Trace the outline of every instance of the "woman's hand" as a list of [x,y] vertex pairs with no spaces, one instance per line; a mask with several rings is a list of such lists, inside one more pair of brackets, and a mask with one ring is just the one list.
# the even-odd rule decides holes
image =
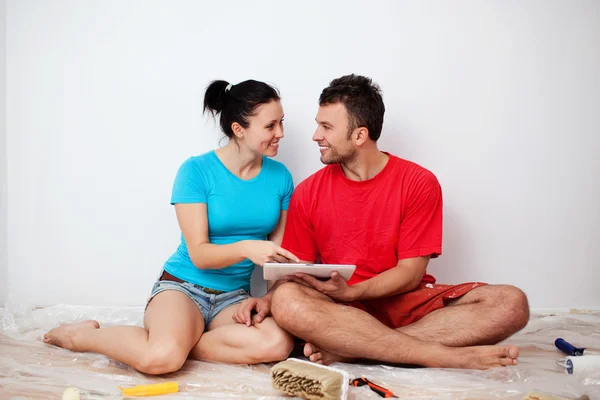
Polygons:
[[261,266],[268,262],[272,262],[285,263],[294,262],[296,263],[300,261],[295,255],[270,241],[249,240],[244,242],[244,256],[249,259],[255,264]]
[[252,316],[252,311],[255,310],[257,315],[256,320],[257,323],[261,323],[268,315],[270,311],[270,299],[264,298],[249,298],[241,302],[239,306],[235,312],[232,317],[235,322],[249,326],[253,325]]

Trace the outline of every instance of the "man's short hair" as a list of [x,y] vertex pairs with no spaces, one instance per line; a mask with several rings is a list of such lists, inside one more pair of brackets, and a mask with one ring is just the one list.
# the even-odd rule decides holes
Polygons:
[[320,106],[339,103],[344,104],[349,115],[349,132],[359,127],[367,127],[370,139],[374,141],[378,140],[381,134],[385,110],[380,87],[369,78],[364,76],[352,74],[332,80],[329,86],[324,89],[321,94],[319,100]]

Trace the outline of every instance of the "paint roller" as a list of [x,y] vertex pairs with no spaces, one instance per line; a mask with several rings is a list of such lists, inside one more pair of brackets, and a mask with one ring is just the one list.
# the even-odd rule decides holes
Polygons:
[[345,371],[327,366],[320,365],[298,359],[291,358],[274,365],[271,369],[271,375],[273,387],[287,394],[309,400],[347,400],[350,379],[349,374]]
[[560,366],[564,367],[567,374],[583,374],[596,372],[600,371],[600,355],[583,355],[586,348],[576,347],[562,338],[555,339],[555,346],[567,355],[567,357],[557,362]]
[[289,395],[311,400],[347,400],[350,385],[357,387],[366,385],[373,391],[383,398],[397,398],[394,394],[388,390],[374,383],[363,377],[350,381],[350,377],[348,373],[343,370],[298,359],[291,358],[274,365],[271,369],[271,374],[273,387]]

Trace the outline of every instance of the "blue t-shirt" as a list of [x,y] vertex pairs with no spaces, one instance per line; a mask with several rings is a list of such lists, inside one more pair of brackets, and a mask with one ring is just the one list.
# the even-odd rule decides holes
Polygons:
[[[282,163],[263,156],[261,170],[257,176],[248,180],[241,179],[226,168],[213,150],[202,155],[191,157],[180,166],[174,182],[171,203],[207,203],[209,241],[213,244],[228,244],[243,240],[265,240],[277,225],[281,210],[287,210],[294,187],[292,177],[289,171]],[[222,269],[199,269],[191,261],[184,238],[182,233],[180,244],[176,252],[166,261],[164,268],[167,272],[180,279],[201,286],[224,291],[232,291],[240,289],[250,290],[250,278],[255,265],[249,258]]]

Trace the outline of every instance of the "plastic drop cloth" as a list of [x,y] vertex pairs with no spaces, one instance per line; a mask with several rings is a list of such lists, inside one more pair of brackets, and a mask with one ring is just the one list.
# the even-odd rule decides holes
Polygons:
[[[194,361],[188,361],[180,372],[160,377],[147,376],[102,355],[75,353],[44,344],[40,339],[46,331],[60,324],[95,318],[103,326],[120,325],[142,325],[143,308],[129,308],[81,307],[60,305],[36,310],[14,307],[0,308],[0,399],[41,399],[60,398],[65,388],[75,386],[82,390],[82,399],[121,399],[117,386],[130,386],[167,381],[178,381],[181,393],[157,397],[163,399],[216,399],[235,398],[258,399],[283,399],[287,398],[271,387],[269,368],[273,365],[237,366]],[[565,356],[554,347],[554,339],[561,337],[575,345],[588,348],[585,352],[600,354],[600,314],[572,314],[545,316],[533,316],[527,327],[506,342],[522,347],[519,366],[480,371],[407,368],[375,365],[333,364],[348,371],[353,378],[362,376],[392,391],[402,399],[521,399],[531,391],[570,398],[588,395],[590,399],[600,399],[600,370],[584,375],[567,375],[556,362]],[[351,387],[350,399],[381,399],[378,395],[364,387],[357,388]]]

